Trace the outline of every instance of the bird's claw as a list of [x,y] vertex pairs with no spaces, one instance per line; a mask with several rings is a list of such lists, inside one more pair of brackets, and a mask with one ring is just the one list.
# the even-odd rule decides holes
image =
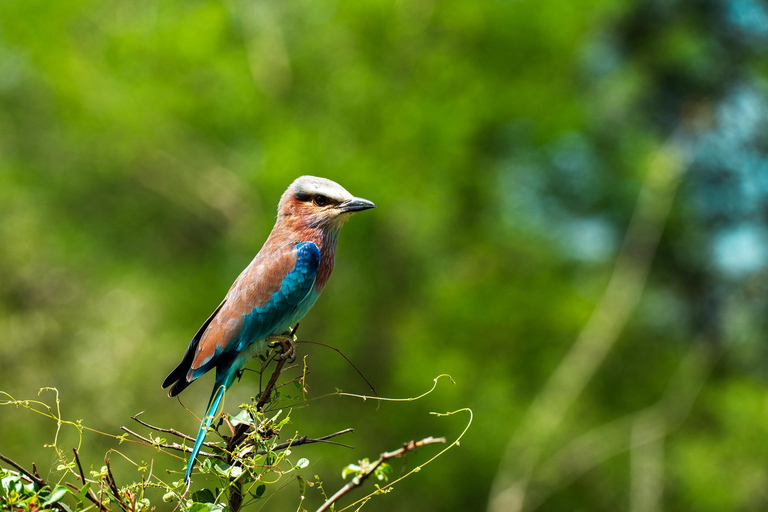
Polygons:
[[266,338],[267,346],[271,348],[275,348],[279,347],[279,353],[276,357],[276,360],[287,360],[290,364],[295,360],[296,354],[296,344],[297,338],[294,330],[278,335],[271,335]]

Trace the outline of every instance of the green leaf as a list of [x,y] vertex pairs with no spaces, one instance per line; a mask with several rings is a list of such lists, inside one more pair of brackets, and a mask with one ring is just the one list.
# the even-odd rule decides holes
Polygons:
[[252,425],[253,421],[250,415],[247,410],[242,410],[235,416],[229,416],[229,420],[232,426],[236,426],[242,424]]
[[266,490],[266,485],[264,484],[262,484],[258,486],[255,491],[255,496],[259,498],[263,496]]
[[388,473],[391,473],[391,467],[388,463],[383,463],[378,466],[374,472],[374,476],[380,481],[388,481]]
[[88,482],[80,489],[78,496],[81,501],[84,500],[87,493],[90,488],[91,484],[92,483]]
[[220,510],[221,509],[213,504],[207,503],[194,503],[189,507],[188,512],[211,512]]
[[191,498],[194,502],[209,503],[215,503],[215,497],[211,490],[207,489],[200,489],[192,494]]
[[306,482],[303,478],[299,477],[300,478],[297,478],[299,486],[300,495],[303,499],[305,497],[306,493]]
[[361,467],[357,465],[353,464],[348,464],[342,471],[342,478],[345,479],[350,475],[355,475],[359,473],[361,473]]
[[59,485],[54,488],[54,489],[50,495],[42,504],[43,507],[45,507],[58,502],[69,492],[67,488],[63,486]]
[[229,476],[228,471],[230,468],[230,466],[225,464],[216,464],[213,468],[218,475],[226,477]]

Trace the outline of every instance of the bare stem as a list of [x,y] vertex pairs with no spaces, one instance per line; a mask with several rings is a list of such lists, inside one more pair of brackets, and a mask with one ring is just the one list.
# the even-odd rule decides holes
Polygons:
[[365,470],[340,489],[316,510],[319,512],[325,512],[340,498],[355,488],[361,486],[366,479],[382,464],[391,459],[400,457],[408,452],[420,447],[430,444],[439,443],[445,443],[447,439],[443,438],[428,437],[418,441],[411,441],[405,444],[399,449],[389,452],[382,453],[376,461],[368,466]]
[[[163,448],[179,451],[186,453],[192,453],[192,448],[176,443],[157,443],[131,430],[122,425],[120,429],[132,435],[138,439],[151,446],[157,446]],[[207,457],[212,457],[221,460],[225,460],[224,456],[201,451],[200,455]],[[206,444],[207,446],[211,446],[211,444]]]
[[[131,417],[131,418],[142,425],[159,432],[168,433],[193,442],[197,440],[195,438],[177,430],[172,428],[164,428],[155,426],[148,423],[138,418],[138,416],[143,413],[139,413],[137,414]],[[208,442],[204,442],[203,445],[213,448],[215,444]]]

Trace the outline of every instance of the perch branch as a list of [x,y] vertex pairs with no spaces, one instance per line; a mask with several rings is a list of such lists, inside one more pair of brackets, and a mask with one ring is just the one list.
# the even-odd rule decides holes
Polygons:
[[[269,401],[278,379],[286,362],[286,359],[279,359],[267,385],[263,390],[256,405],[257,410],[260,412]],[[231,455],[235,449],[243,440],[248,430],[251,426],[248,424],[240,424],[235,429],[232,436],[227,441],[227,450],[230,454],[226,461],[231,464],[233,461]],[[228,498],[229,507],[232,512],[238,512],[242,505],[242,483],[237,479],[231,487],[229,491]]]
[[[285,358],[277,361],[276,366],[266,386],[262,392],[256,405],[257,410],[260,412],[269,401],[278,379],[286,362]],[[251,426],[248,424],[241,424],[236,427],[232,436],[228,439],[227,446],[227,450],[231,452],[243,439],[246,433]]]

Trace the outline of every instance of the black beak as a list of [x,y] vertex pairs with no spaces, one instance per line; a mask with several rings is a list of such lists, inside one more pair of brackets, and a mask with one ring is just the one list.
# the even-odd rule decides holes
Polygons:
[[353,198],[342,203],[337,206],[342,211],[346,213],[357,212],[377,207],[374,203],[368,200],[361,198]]

